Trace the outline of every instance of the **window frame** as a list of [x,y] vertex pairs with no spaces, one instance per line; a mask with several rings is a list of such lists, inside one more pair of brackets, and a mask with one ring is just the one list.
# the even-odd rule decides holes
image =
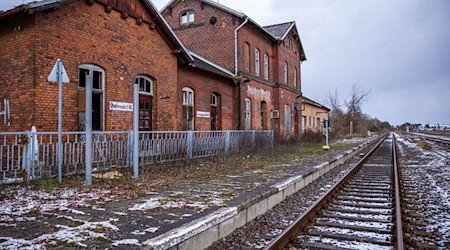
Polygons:
[[[135,85],[137,80],[141,79],[150,83],[150,91],[142,90],[141,89],[141,84],[142,83],[138,82],[139,86],[139,94],[148,95],[153,96],[153,80],[150,78],[144,75],[137,75],[135,78]],[[145,85],[144,86],[145,88]]]
[[256,76],[260,76],[260,50],[257,48],[255,48],[255,74]]
[[[187,10],[183,12],[182,13],[180,16],[180,26],[187,26],[193,24],[195,21],[195,14],[194,10]],[[184,15],[186,18],[186,20],[183,20]],[[191,19],[192,16],[192,21]]]
[[285,60],[283,66],[283,80],[285,84],[288,84],[288,64]]
[[[183,106],[187,106],[194,107],[194,95],[195,91],[192,88],[188,87],[183,87],[182,92],[182,104]],[[186,96],[185,94],[186,92]],[[190,94],[192,95],[189,95]]]
[[269,59],[268,54],[264,54],[264,79],[267,80],[269,79]]
[[217,95],[213,93],[211,95],[211,101],[210,105],[214,107],[218,107],[218,95]]
[[100,94],[102,99],[100,105],[101,105],[100,120],[101,120],[100,125],[100,130],[98,131],[104,131],[105,129],[105,92],[106,78],[106,74],[104,69],[96,65],[92,64],[79,64],[78,67],[78,89],[81,90],[85,90],[86,92],[86,86],[82,87],[81,85],[80,87],[80,69],[82,69],[90,71],[90,70],[94,71],[101,72],[101,88],[94,88],[94,86],[93,85],[92,92],[94,94]]

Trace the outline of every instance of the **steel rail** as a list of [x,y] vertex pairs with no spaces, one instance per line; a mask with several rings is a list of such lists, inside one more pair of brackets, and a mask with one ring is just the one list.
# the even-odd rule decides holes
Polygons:
[[396,145],[396,140],[394,132],[392,135],[393,136],[392,147],[392,154],[394,170],[395,193],[395,227],[396,225],[395,236],[396,241],[395,244],[395,249],[401,250],[405,249],[403,242],[403,236],[402,215],[401,206],[400,191],[401,193],[400,186],[400,174],[397,162]]
[[279,249],[283,249],[289,242],[292,237],[305,229],[306,227],[312,220],[322,209],[336,194],[353,176],[363,165],[375,151],[385,140],[389,134],[385,134],[380,140],[358,163],[354,165],[348,173],[344,176],[327,192],[323,195],[301,215],[288,227],[279,235],[268,244],[264,249],[269,250]]

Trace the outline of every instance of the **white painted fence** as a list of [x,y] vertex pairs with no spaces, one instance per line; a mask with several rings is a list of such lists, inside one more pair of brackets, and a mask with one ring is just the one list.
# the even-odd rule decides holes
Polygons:
[[[249,149],[257,147],[265,147],[273,145],[273,131],[176,131],[172,132],[139,132],[139,162],[141,167],[147,164],[205,157],[228,153],[243,149]],[[29,132],[0,132],[0,183],[12,183],[46,177],[58,177],[57,150],[57,132]],[[133,137],[131,131],[122,131],[120,132],[93,132],[92,155],[93,171],[102,171],[116,167],[132,167]],[[63,176],[85,173],[85,132],[64,132],[62,145],[63,149],[63,165],[62,172]]]

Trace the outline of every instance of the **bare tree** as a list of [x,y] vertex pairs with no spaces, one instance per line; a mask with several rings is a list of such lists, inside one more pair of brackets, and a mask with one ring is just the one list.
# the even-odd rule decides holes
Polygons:
[[337,88],[336,88],[333,93],[330,89],[326,98],[326,102],[329,106],[331,109],[331,113],[334,114],[338,115],[343,114],[342,106],[341,103],[338,92]]
[[356,83],[354,84],[353,84],[351,92],[350,97],[347,101],[345,101],[346,106],[348,115],[353,118],[362,118],[363,113],[362,112],[362,106],[365,101],[367,101],[371,93],[371,89],[366,89]]

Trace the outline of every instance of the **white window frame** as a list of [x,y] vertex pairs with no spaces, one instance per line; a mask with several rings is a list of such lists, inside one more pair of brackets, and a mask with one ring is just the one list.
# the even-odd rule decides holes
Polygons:
[[218,96],[216,94],[212,93],[211,96],[211,106],[216,107],[218,106]]
[[182,90],[183,96],[182,105],[184,106],[188,106],[193,107],[194,105],[194,91],[193,89],[188,87],[184,87]]
[[284,72],[283,77],[283,79],[285,84],[288,84],[288,65],[286,61],[284,63],[283,74]]
[[184,12],[180,16],[180,25],[188,25],[194,23],[195,17],[195,12],[192,10],[188,10]]
[[[251,130],[252,128],[252,123],[251,106],[251,100],[250,98],[246,98],[244,99],[245,105],[245,109],[244,111],[246,116],[244,116],[245,118],[245,122],[244,120],[245,125],[245,129],[247,130]],[[246,117],[248,114],[248,119],[249,123],[247,127],[247,121]]]
[[[153,96],[153,81],[148,77],[144,75],[137,75],[135,78],[135,83],[139,84],[139,94],[148,95]],[[140,80],[146,81],[150,83],[150,88],[148,91],[146,88],[146,84],[143,85],[145,86],[141,86],[141,84]]]
[[264,54],[264,79],[267,80],[269,79],[269,58],[267,54]]
[[255,74],[256,76],[260,76],[260,53],[259,49],[255,48]]
[[[100,131],[103,131],[105,128],[105,84],[106,86],[105,77],[105,70],[102,68],[98,66],[91,64],[80,64],[78,67],[78,72],[79,74],[79,69],[85,69],[91,71],[97,71],[102,73],[101,86],[102,87],[98,89],[93,87],[92,92],[93,93],[100,94],[102,95],[102,99],[101,106],[102,104],[101,113],[101,126]],[[78,88],[81,89],[87,89],[84,87],[80,87],[78,82]],[[80,78],[80,75],[77,77]],[[79,83],[79,78],[78,81]]]

